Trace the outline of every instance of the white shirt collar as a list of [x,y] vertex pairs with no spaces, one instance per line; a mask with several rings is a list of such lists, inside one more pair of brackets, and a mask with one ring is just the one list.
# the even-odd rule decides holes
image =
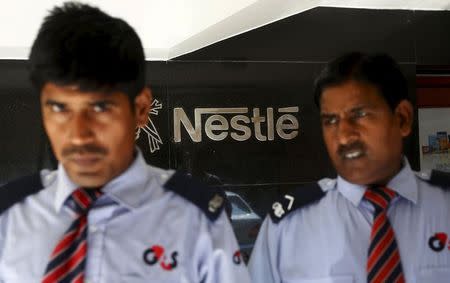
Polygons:
[[140,150],[138,150],[138,154],[130,167],[121,174],[112,180],[103,187],[102,191],[121,204],[131,209],[137,208],[141,203],[148,184],[153,176],[148,174],[151,167],[147,165]]
[[[416,204],[418,199],[418,186],[415,175],[410,166],[406,158],[403,158],[403,166],[401,170],[391,179],[387,185],[387,187],[395,191],[402,197]],[[367,187],[365,186],[354,184],[349,182],[340,176],[338,176],[336,184],[338,191],[352,203],[356,206],[359,205],[364,195],[365,191]]]
[[[107,183],[102,189],[105,195],[109,196],[116,201],[130,209],[138,208],[142,200],[142,196],[147,186],[146,185],[149,181],[149,174],[147,174],[150,167],[147,165],[140,150],[138,148],[136,157],[132,163],[124,172]],[[64,168],[60,163],[57,170],[56,194],[54,204],[56,211],[60,211],[68,197],[72,194],[71,193],[79,187],[71,181]]]
[[72,192],[76,190],[79,187],[74,183],[72,182],[67,174],[67,173],[61,163],[58,164],[57,172],[56,189],[56,193],[54,203],[55,209],[56,211],[60,211],[68,197],[70,196]]

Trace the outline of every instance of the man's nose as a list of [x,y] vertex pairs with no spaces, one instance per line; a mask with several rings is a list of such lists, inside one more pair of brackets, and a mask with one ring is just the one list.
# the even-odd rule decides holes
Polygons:
[[83,112],[79,113],[74,113],[71,119],[70,126],[70,138],[72,143],[78,145],[89,143],[94,139],[94,133],[92,127],[92,122],[89,117],[88,113]]
[[337,136],[339,143],[343,145],[350,144],[356,140],[358,139],[359,135],[358,128],[354,121],[351,121],[353,120],[346,118],[348,119],[341,119],[337,128]]

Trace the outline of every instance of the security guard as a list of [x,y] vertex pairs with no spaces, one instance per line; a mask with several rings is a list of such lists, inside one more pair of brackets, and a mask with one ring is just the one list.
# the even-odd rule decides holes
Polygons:
[[330,157],[338,174],[337,179],[323,179],[316,183],[303,186],[274,202],[270,216],[266,218],[262,226],[249,263],[252,280],[256,283],[305,282],[409,282],[448,282],[450,277],[450,174],[437,171],[416,174],[411,169],[407,159],[403,156],[402,139],[410,134],[413,120],[413,108],[407,97],[407,83],[395,62],[387,55],[367,55],[359,53],[350,53],[336,59],[328,64],[317,79],[315,86],[315,98],[320,111],[323,136]]
[[238,246],[230,224],[223,208],[225,195],[221,190],[208,188],[182,173],[160,169],[146,164],[141,152],[135,146],[135,129],[147,124],[151,101],[151,92],[145,85],[145,59],[140,41],[134,30],[124,21],[112,17],[93,7],[77,3],[68,3],[53,9],[46,18],[33,45],[30,56],[31,78],[40,93],[43,120],[45,129],[59,163],[56,171],[43,170],[38,174],[14,181],[0,189],[0,283],[63,282],[224,282],[250,282],[247,270],[239,255]]

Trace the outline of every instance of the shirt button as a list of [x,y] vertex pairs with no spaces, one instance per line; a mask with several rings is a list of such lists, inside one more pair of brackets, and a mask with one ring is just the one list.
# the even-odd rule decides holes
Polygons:
[[[97,226],[93,225],[90,225],[89,228],[90,233],[94,233],[98,230]],[[87,281],[85,282],[87,283]]]

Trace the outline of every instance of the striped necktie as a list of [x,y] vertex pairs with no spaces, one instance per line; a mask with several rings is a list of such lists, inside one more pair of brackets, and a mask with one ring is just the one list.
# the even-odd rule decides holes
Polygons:
[[396,241],[394,232],[386,213],[390,202],[396,195],[396,193],[390,189],[384,187],[368,188],[364,196],[365,199],[374,205],[375,211],[371,235],[371,241],[368,253],[367,270],[367,283],[396,282],[405,282],[401,262],[400,256]]
[[88,211],[97,198],[102,194],[99,189],[87,189],[79,188],[73,192],[69,198],[74,210],[76,214],[76,218],[57,245],[53,251],[46,269],[42,283],[82,283],[84,280],[84,267],[86,258],[87,244],[87,215]]

